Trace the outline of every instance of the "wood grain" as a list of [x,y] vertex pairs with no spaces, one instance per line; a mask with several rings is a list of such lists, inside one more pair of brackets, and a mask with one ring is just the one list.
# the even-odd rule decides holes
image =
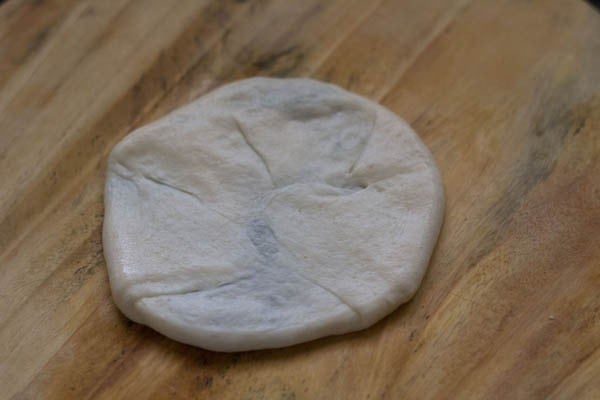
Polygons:
[[[0,398],[5,399],[168,399],[546,399],[600,399],[600,27],[600,14],[584,1],[357,0],[305,1],[249,0],[110,0],[11,0],[0,5],[0,303]],[[275,76],[310,76],[332,82],[380,102],[409,121],[432,151],[442,174],[448,201],[443,231],[423,284],[414,299],[368,330],[283,349],[233,354],[215,353],[180,344],[127,320],[117,311],[110,297],[101,240],[105,159],[112,146],[131,131],[225,82],[256,75]]]

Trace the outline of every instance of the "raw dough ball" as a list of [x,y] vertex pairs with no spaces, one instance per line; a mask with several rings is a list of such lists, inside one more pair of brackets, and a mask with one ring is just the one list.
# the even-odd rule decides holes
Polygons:
[[126,316],[181,342],[219,351],[235,351],[285,346],[368,327],[411,298],[419,286],[438,235],[443,215],[443,194],[438,172],[429,152],[408,125],[382,106],[329,84],[306,79],[277,79],[255,78],[229,84],[128,135],[111,151],[105,194],[104,248],[114,300]]

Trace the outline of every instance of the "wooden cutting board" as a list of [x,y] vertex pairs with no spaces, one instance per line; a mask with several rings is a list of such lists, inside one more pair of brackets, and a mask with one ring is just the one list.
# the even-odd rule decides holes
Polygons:
[[[0,7],[0,399],[516,399],[600,399],[600,13],[583,1],[543,0],[332,0],[328,1],[218,0],[11,0]],[[223,83],[254,75],[279,76],[310,76],[337,84],[378,101],[408,120],[433,152],[442,173],[448,206],[441,236],[422,286],[413,300],[368,330],[283,349],[223,355],[177,343],[124,318],[111,301],[101,241],[106,156],[114,144],[131,131]]]

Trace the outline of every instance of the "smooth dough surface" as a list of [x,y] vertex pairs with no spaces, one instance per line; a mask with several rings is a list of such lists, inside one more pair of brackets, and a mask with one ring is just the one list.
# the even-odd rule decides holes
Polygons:
[[104,248],[114,300],[125,315],[178,341],[217,351],[235,351],[279,347],[366,328],[411,298],[420,284],[439,233],[443,215],[443,192],[436,166],[428,150],[405,122],[381,106],[333,85],[306,79],[280,79],[254,78],[226,85],[157,121],[135,131],[122,140],[110,154],[105,194]]

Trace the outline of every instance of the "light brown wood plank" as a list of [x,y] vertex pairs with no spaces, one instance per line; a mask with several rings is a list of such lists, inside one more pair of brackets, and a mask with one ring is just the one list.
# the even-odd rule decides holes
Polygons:
[[[33,125],[32,120],[40,118],[45,106],[68,80],[71,74],[102,41],[108,29],[129,1],[127,0],[101,4],[95,7],[84,1],[73,6],[62,21],[44,39],[44,46],[31,54],[26,61],[12,74],[3,75],[8,80],[0,92],[0,127],[3,133],[0,139],[0,159],[6,157],[17,139],[26,140],[28,137],[22,137],[23,131]],[[4,39],[10,43],[18,42],[17,38],[22,38],[20,30],[18,34],[9,35]],[[25,22],[26,26],[36,26],[37,22]]]
[[453,21],[456,17],[464,11],[471,1],[431,1],[425,2],[414,0],[410,1],[387,1],[370,16],[368,21],[360,26],[342,45],[335,49],[335,53],[316,72],[314,77],[334,83],[378,101],[384,96],[419,56]]
[[597,382],[600,377],[600,351],[597,350],[589,357],[580,361],[581,365],[570,375],[566,376],[554,390],[554,391],[548,398],[553,400],[558,399],[594,399],[600,397],[600,388],[598,385],[590,384],[590,382]]
[[[15,0],[4,3],[0,11],[0,87],[16,71],[33,55],[37,55],[53,35],[57,28],[63,23],[72,7],[74,0],[62,0],[35,2],[23,0]],[[13,34],[18,31],[18,35]]]

